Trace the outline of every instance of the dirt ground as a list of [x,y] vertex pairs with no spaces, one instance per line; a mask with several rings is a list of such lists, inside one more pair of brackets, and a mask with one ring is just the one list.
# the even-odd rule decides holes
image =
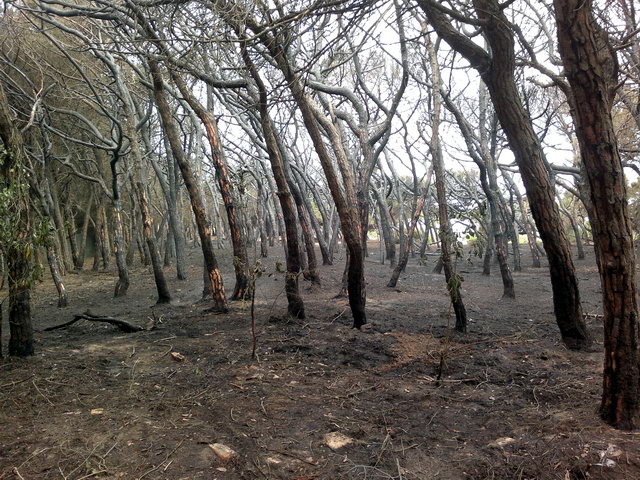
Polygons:
[[[252,361],[249,302],[234,302],[228,315],[205,313],[207,305],[197,303],[202,292],[201,256],[196,249],[190,253],[191,275],[187,281],[170,280],[173,304],[154,307],[155,291],[150,270],[134,266],[128,297],[113,299],[114,272],[69,274],[65,277],[71,306],[57,310],[55,291],[49,279],[35,289],[33,312],[38,351],[34,358],[0,360],[0,479],[285,479],[289,480],[332,479],[640,479],[640,433],[617,432],[603,424],[596,416],[601,386],[602,333],[599,284],[592,254],[577,264],[584,307],[595,342],[592,351],[577,353],[563,348],[553,316],[548,270],[528,268],[514,275],[517,300],[502,300],[500,276],[482,277],[480,260],[460,261],[465,302],[471,319],[469,334],[455,336],[447,326],[453,323],[443,276],[431,273],[435,257],[425,267],[413,259],[394,290],[386,287],[390,266],[379,264],[375,242],[367,262],[368,326],[361,331],[353,331],[346,299],[335,299],[344,263],[338,255],[334,266],[319,268],[324,288],[311,291],[307,282],[300,282],[308,315],[304,322],[285,319],[284,274],[276,272],[276,261],[282,260],[281,248],[270,248],[271,257],[263,260],[266,273],[258,280],[256,307],[258,359]],[[126,334],[110,325],[81,321],[65,329],[44,332],[44,328],[70,320],[87,309],[142,325],[155,316],[160,322],[155,330]],[[219,251],[228,291],[234,286],[229,251]],[[209,446],[217,443],[230,447],[238,454],[224,463]],[[349,443],[331,448],[329,438]]]

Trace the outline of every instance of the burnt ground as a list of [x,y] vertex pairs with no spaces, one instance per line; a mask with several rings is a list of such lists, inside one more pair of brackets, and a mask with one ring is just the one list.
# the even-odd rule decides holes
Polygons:
[[[56,309],[54,287],[48,279],[35,290],[33,312],[37,343],[35,358],[0,360],[0,479],[299,479],[640,479],[640,434],[615,431],[602,423],[596,416],[601,386],[602,319],[591,315],[587,320],[596,341],[590,352],[572,352],[562,347],[552,313],[551,290],[546,269],[528,269],[515,275],[517,300],[502,300],[500,276],[482,277],[480,261],[460,263],[465,300],[471,321],[468,335],[454,335],[448,327],[453,321],[442,276],[431,273],[435,257],[425,267],[413,259],[395,290],[386,287],[390,267],[378,264],[376,243],[367,264],[369,326],[361,331],[352,330],[346,299],[336,299],[344,261],[319,269],[324,287],[310,292],[308,282],[301,282],[308,315],[303,322],[285,318],[284,275],[275,271],[281,249],[271,248],[274,256],[264,260],[265,274],[258,280],[256,308],[258,360],[251,360],[250,303],[234,302],[228,315],[205,313],[207,305],[197,303],[202,289],[200,256],[196,250],[190,253],[191,277],[186,281],[170,280],[175,301],[169,306],[154,306],[155,292],[149,269],[134,267],[129,296],[113,300],[114,272],[68,274],[65,278],[71,302],[67,309]],[[110,325],[81,321],[65,329],[45,332],[44,328],[67,321],[86,310],[143,325],[153,316],[160,320],[156,329],[127,335]],[[585,312],[601,314],[598,278],[592,255],[577,264]],[[208,445],[220,442],[238,452],[236,457],[222,463]],[[336,431],[352,441],[339,449],[327,447],[325,435]],[[220,252],[228,291],[233,285],[229,252]],[[174,351],[185,357],[181,362],[174,358]]]

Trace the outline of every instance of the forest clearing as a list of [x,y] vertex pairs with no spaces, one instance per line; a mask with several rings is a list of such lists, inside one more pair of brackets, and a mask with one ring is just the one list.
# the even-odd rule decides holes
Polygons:
[[[598,420],[596,413],[602,381],[602,327],[600,293],[592,255],[577,265],[588,324],[595,338],[593,349],[576,353],[563,347],[554,324],[549,282],[544,269],[528,269],[514,276],[517,290],[527,293],[514,300],[501,298],[500,278],[482,276],[478,261],[460,264],[465,277],[464,296],[472,322],[466,335],[453,333],[449,299],[441,275],[430,273],[433,266],[410,263],[397,288],[385,287],[390,267],[368,259],[369,328],[359,331],[351,328],[346,299],[334,299],[336,288],[312,289],[307,281],[302,288],[309,315],[304,321],[284,318],[283,273],[275,272],[275,259],[264,261],[267,274],[258,280],[256,302],[257,360],[251,360],[250,304],[234,301],[229,315],[203,314],[199,281],[171,282],[177,297],[172,305],[154,305],[155,294],[148,269],[136,268],[131,280],[141,286],[124,299],[110,298],[114,274],[84,272],[66,277],[75,297],[66,311],[55,308],[55,289],[51,282],[38,286],[33,315],[39,354],[25,362],[5,361],[0,371],[0,409],[4,435],[0,455],[1,478],[47,479],[60,478],[78,479],[93,474],[96,478],[215,479],[636,479],[640,474],[638,434],[615,431]],[[59,324],[86,310],[144,325],[153,316],[163,319],[153,331],[127,334],[110,325],[82,321],[65,329],[43,332],[44,328]],[[236,450],[238,459],[223,463],[209,448],[217,442]],[[340,266],[320,267],[323,285],[340,285]],[[337,431],[352,442],[334,450],[328,447],[324,436]],[[171,358],[173,351],[185,357],[182,362]],[[192,250],[189,261],[198,259]]]

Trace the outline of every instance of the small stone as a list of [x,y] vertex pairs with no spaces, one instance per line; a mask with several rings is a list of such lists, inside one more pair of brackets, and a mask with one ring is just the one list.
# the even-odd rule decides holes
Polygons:
[[488,444],[489,447],[500,448],[502,448],[506,446],[516,442],[516,439],[509,437],[502,437]]
[[185,360],[186,358],[185,356],[178,352],[174,352],[171,352],[171,358],[176,361],[181,362]]
[[349,444],[353,443],[353,439],[342,434],[338,432],[331,432],[324,435],[324,440],[326,445],[333,450],[339,449]]
[[234,450],[227,446],[223,444],[217,443],[209,444],[209,447],[218,458],[223,462],[227,462],[233,458],[237,457],[239,455]]

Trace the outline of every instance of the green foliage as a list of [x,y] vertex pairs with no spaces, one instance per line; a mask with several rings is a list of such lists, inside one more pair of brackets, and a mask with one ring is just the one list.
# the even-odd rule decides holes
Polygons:
[[[50,245],[52,240],[49,223],[39,216],[35,222],[31,217],[33,213],[29,201],[29,187],[26,181],[27,171],[20,166],[15,166],[5,171],[0,181],[0,250],[7,259],[24,258],[32,268],[26,268],[27,273],[24,278],[16,279],[16,283],[28,286],[40,278],[44,270],[41,264],[33,265],[33,253],[37,247]],[[0,144],[0,168],[11,160],[11,153]]]
[[470,233],[465,233],[465,239],[469,247],[468,260],[471,261],[471,257],[477,257],[482,258],[484,254],[485,250],[487,246],[485,237],[476,234]]

